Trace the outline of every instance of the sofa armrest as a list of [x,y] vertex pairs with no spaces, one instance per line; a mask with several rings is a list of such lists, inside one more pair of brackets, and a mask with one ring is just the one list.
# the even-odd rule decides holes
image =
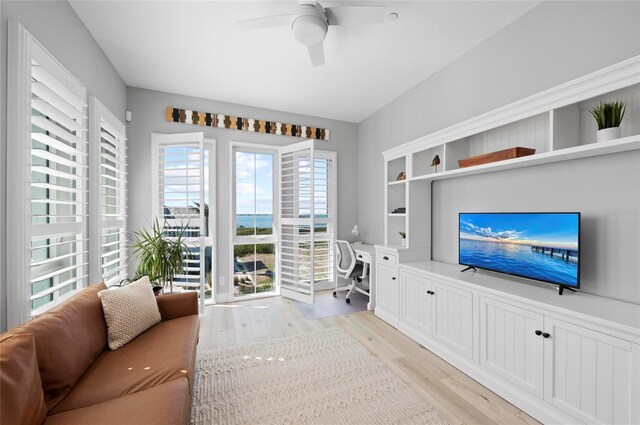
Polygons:
[[186,293],[181,293],[161,295],[157,296],[156,299],[161,316],[162,321],[169,320],[191,315],[198,315],[198,298],[196,292],[184,292]]

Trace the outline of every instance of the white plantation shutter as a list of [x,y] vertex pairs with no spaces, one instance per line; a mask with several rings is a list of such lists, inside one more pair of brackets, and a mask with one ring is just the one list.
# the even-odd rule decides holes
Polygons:
[[334,254],[333,250],[336,227],[336,207],[335,164],[336,160],[335,153],[316,152],[314,156],[314,221],[315,225],[314,234],[314,264],[315,282],[335,282]]
[[91,120],[90,127],[90,184],[91,188],[89,197],[90,205],[90,238],[92,246],[90,274],[92,282],[103,281],[108,286],[116,284],[127,277],[126,199],[126,189],[127,176],[126,165],[126,146],[125,125],[96,98],[91,96],[90,101]]
[[7,267],[9,282],[9,326],[15,325],[50,308],[87,284],[88,274],[87,257],[86,200],[87,176],[87,109],[85,88],[63,67],[19,24],[10,22],[9,64],[8,123],[11,127],[8,133],[8,197],[9,205],[7,241],[12,250]]
[[280,177],[280,283],[281,295],[308,303],[313,303],[315,278],[315,256],[314,235],[315,231],[314,172],[314,156],[313,141],[309,140],[281,148],[279,165]]

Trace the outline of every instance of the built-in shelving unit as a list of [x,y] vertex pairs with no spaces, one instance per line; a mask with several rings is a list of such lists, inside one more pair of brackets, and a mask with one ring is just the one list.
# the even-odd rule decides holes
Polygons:
[[[514,277],[472,272],[462,273],[460,266],[433,261],[431,257],[432,183],[443,180],[640,150],[640,60],[639,56],[384,152],[385,167],[384,204],[385,244],[376,246],[374,303],[377,316],[543,423],[640,423],[640,385],[640,326],[639,305],[581,293],[561,297],[543,285],[514,284]],[[628,104],[619,139],[596,143],[596,125],[588,109],[602,101],[622,100]],[[515,147],[535,148],[533,155],[465,168],[459,168],[459,159]],[[393,209],[405,206],[405,214],[392,214]],[[406,232],[406,245],[402,245],[398,231]],[[441,159],[438,168],[431,165],[435,154]],[[406,180],[396,181],[399,172],[404,172]]]
[[[400,244],[399,231],[406,231],[409,249],[430,249],[431,182],[435,181],[604,155],[640,149],[640,56],[625,61],[453,126],[409,142],[384,152],[385,166],[385,245]],[[596,143],[596,125],[588,109],[602,101],[623,100],[628,105],[621,129],[622,138],[606,142]],[[497,151],[514,147],[526,147],[535,149],[534,155],[464,168],[459,167],[458,161],[468,157]],[[397,207],[406,207],[406,214],[390,214]],[[437,168],[431,165],[436,154],[441,162]],[[406,180],[396,181],[400,172],[405,172]]]

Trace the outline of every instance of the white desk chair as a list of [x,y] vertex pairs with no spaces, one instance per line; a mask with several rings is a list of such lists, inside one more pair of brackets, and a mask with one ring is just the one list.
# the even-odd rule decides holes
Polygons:
[[337,279],[336,281],[333,296],[336,297],[338,291],[343,291],[348,290],[345,303],[349,304],[351,294],[355,291],[370,297],[369,291],[358,286],[358,282],[367,278],[367,272],[368,268],[361,263],[357,261],[354,251],[349,242],[342,240],[336,240],[337,256],[336,268],[338,272],[338,278],[343,278],[351,281],[350,285],[339,287]]

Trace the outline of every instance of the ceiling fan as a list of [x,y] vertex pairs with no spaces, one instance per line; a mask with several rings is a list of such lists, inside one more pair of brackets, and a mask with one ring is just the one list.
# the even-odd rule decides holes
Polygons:
[[268,16],[249,19],[237,22],[241,29],[246,30],[280,26],[290,26],[296,40],[307,47],[311,60],[312,65],[316,67],[325,63],[323,42],[329,26],[344,25],[356,25],[380,23],[397,19],[398,15],[394,13],[387,13],[387,7],[382,5],[348,5],[324,7],[314,0],[299,0],[297,8],[293,13]]

